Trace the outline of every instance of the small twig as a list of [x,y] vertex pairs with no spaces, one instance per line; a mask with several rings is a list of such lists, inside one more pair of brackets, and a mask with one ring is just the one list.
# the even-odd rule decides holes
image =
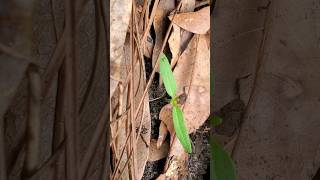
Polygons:
[[231,39],[225,43],[224,43],[220,46],[219,47],[219,48],[227,46],[229,43],[237,39],[239,39],[239,38],[251,33],[259,31],[263,31],[264,29],[264,27],[261,27],[257,28],[244,32],[238,34]]
[[0,161],[0,179],[5,180],[7,180],[7,170],[5,150],[5,142],[4,144],[5,140],[4,135],[5,131],[3,130],[5,130],[4,123],[4,119],[0,119],[0,158],[1,156]]
[[77,95],[76,90],[77,86],[76,77],[76,70],[75,47],[75,27],[74,29],[75,12],[73,6],[73,0],[65,0],[65,51],[66,55],[65,66],[65,79],[66,77],[65,86],[65,111],[66,145],[66,174],[68,180],[79,180],[79,147],[77,141],[77,136],[79,132],[77,132],[78,128],[77,126],[79,121],[78,117],[77,100]]
[[[135,120],[133,119],[134,115],[134,83],[135,85],[134,76],[135,70],[134,65],[135,59],[134,61],[135,56],[134,35],[134,30],[133,30],[135,18],[135,3],[133,0],[132,5],[131,21],[130,38],[130,52],[131,67],[132,76],[131,74],[130,85],[130,103],[131,109],[130,107],[131,133],[131,137],[135,137],[135,130],[134,132],[135,126]],[[136,179],[135,166],[135,159],[136,143],[135,138],[131,138],[131,144],[133,152],[132,161],[132,169],[133,173],[131,173],[133,179]]]
[[158,100],[162,98],[166,95],[166,92],[164,92],[161,96],[150,100],[148,101],[151,102]]
[[[110,30],[109,26],[110,20],[110,13],[107,13],[110,8],[110,4],[109,2],[105,3],[107,4],[105,9],[105,7],[104,0],[99,0],[100,2],[100,7],[102,14],[103,27],[105,31],[105,39],[104,44],[105,42],[106,60],[106,74],[110,74],[109,68],[108,68],[110,64],[110,55],[109,57],[110,51],[109,41],[110,37]],[[110,133],[111,131],[110,122],[111,121],[107,120],[106,127],[106,142],[104,154],[103,168],[101,174],[101,180],[109,180],[111,170],[110,165],[110,141],[109,141],[111,136]],[[106,107],[109,111],[108,112],[108,116],[112,118],[111,108],[109,104],[110,100],[110,79],[107,79],[106,85],[107,89],[106,91],[107,97],[107,102],[108,102]]]

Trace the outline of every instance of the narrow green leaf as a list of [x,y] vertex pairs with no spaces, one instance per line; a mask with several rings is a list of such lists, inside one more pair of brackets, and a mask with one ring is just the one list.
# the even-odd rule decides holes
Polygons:
[[168,94],[172,97],[174,97],[176,94],[176,82],[174,78],[173,73],[171,69],[171,67],[168,60],[166,56],[162,53],[160,56],[160,73],[162,77],[164,84],[166,90]]
[[187,129],[184,122],[183,112],[182,111],[178,106],[174,105],[173,108],[172,112],[173,114],[173,122],[175,131],[178,138],[180,142],[184,148],[188,153],[190,153],[192,152],[192,148],[191,143]]
[[222,119],[222,118],[218,116],[214,116],[211,120],[211,122],[213,126],[217,126],[221,124],[223,120]]
[[211,138],[210,141],[211,158],[210,165],[210,180],[236,180],[236,173],[234,164],[231,158],[228,153],[224,150],[222,146],[218,144],[218,143],[215,139]]

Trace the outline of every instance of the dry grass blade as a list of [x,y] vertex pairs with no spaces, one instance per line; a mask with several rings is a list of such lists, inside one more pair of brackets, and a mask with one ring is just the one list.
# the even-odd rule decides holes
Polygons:
[[131,63],[130,61],[131,67],[130,66],[131,70],[132,73],[130,81],[130,109],[131,137],[131,145],[133,153],[132,158],[132,178],[135,179],[136,179],[135,164],[135,153],[136,149],[135,132],[135,120],[133,119],[134,115],[134,91],[134,86],[135,84],[134,79],[135,73],[134,69],[135,59],[134,61],[135,55],[134,36],[134,30],[135,12],[136,10],[135,5],[135,1],[133,1],[132,4],[131,22],[130,35],[130,57]]

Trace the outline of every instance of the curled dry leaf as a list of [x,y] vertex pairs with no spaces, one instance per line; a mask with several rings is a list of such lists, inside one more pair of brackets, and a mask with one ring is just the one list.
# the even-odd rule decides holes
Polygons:
[[173,11],[175,7],[175,1],[173,0],[160,0],[154,19],[153,23],[154,29],[156,34],[155,43],[152,56],[152,62],[153,66],[154,66],[157,59],[155,59],[159,56],[162,44],[165,36],[166,30],[166,24],[168,24],[168,18],[167,18],[171,11]]
[[181,39],[180,35],[181,35],[180,27],[174,24],[173,23],[172,32],[168,40],[168,42],[171,52],[172,56],[171,63],[172,66],[172,63],[177,61],[177,57],[178,58],[180,53]]
[[124,75],[123,74],[123,73],[127,72],[123,70],[124,68],[124,54],[123,45],[124,45],[127,32],[132,8],[132,0],[111,0],[110,5],[110,61],[111,59],[110,66],[111,66],[110,70],[110,75],[113,79],[118,81],[122,80]]
[[[171,64],[172,66],[177,62],[178,58],[182,52],[183,52],[191,38],[193,34],[180,28],[178,25],[174,24],[173,25],[172,32],[169,38],[168,42],[172,55]],[[195,7],[195,0],[184,0],[181,5],[180,12],[193,12]],[[170,13],[173,14],[173,12]]]
[[[210,28],[210,7],[205,7],[200,10],[195,12],[190,12],[177,14],[174,19],[173,22],[180,27],[188,31],[192,32],[196,34],[206,34]],[[173,16],[172,15],[168,17],[171,21]]]

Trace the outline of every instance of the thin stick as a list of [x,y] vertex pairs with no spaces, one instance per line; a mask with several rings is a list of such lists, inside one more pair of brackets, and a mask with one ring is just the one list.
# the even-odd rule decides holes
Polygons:
[[[65,77],[64,73],[65,71],[65,67],[64,62],[58,72],[56,103],[55,113],[54,128],[53,137],[52,152],[55,152],[59,147],[61,143],[64,139],[64,98],[65,94],[64,93],[65,89],[64,85]],[[65,157],[62,153],[58,155],[56,162],[54,166],[53,172],[51,175],[51,180],[54,180],[64,178],[64,172],[65,160],[64,162]],[[56,43],[58,42],[59,36],[56,23],[56,18],[54,12],[54,0],[50,0],[51,15],[53,20],[53,27],[55,35]]]
[[76,137],[78,133],[77,130],[78,113],[76,100],[78,95],[75,93],[76,87],[76,71],[75,66],[76,64],[75,59],[74,32],[75,34],[74,27],[74,22],[75,16],[74,18],[73,0],[65,0],[65,32],[65,53],[66,51],[65,70],[66,70],[65,75],[66,80],[65,89],[66,98],[65,107],[65,118],[66,124],[65,122],[66,140],[66,172],[68,180],[79,180],[79,161],[78,152],[79,146],[78,148]]
[[6,160],[5,145],[4,141],[5,143],[4,132],[5,134],[4,120],[2,117],[0,120],[0,158],[1,156],[0,161],[0,179],[7,180],[7,169]]
[[130,34],[130,41],[131,49],[130,47],[131,54],[130,52],[131,66],[131,71],[132,73],[130,83],[131,84],[130,91],[130,107],[131,105],[130,111],[131,129],[131,144],[133,152],[132,161],[133,177],[131,178],[136,179],[135,175],[135,149],[136,145],[135,138],[132,137],[135,137],[135,120],[133,119],[134,115],[134,73],[134,61],[135,63],[134,56],[135,58],[134,53],[135,53],[134,48],[134,32],[133,32],[135,12],[135,3],[133,0],[132,5],[132,10]]
[[40,143],[40,117],[41,95],[41,84],[40,75],[36,67],[32,66],[30,66],[28,71],[29,85],[29,97],[28,114],[27,133],[27,137],[26,152],[23,171],[24,179],[28,179],[29,174],[37,169],[39,161]]
[[81,104],[80,107],[79,111],[80,115],[84,112],[84,109],[86,105],[88,102],[89,98],[92,94],[97,82],[97,69],[99,64],[98,62],[100,58],[101,52],[101,47],[100,43],[102,38],[101,28],[102,18],[102,14],[100,6],[100,3],[95,0],[94,0],[95,8],[95,23],[96,27],[95,28],[96,32],[95,45],[95,49],[94,60],[93,66],[88,83],[88,85]]

